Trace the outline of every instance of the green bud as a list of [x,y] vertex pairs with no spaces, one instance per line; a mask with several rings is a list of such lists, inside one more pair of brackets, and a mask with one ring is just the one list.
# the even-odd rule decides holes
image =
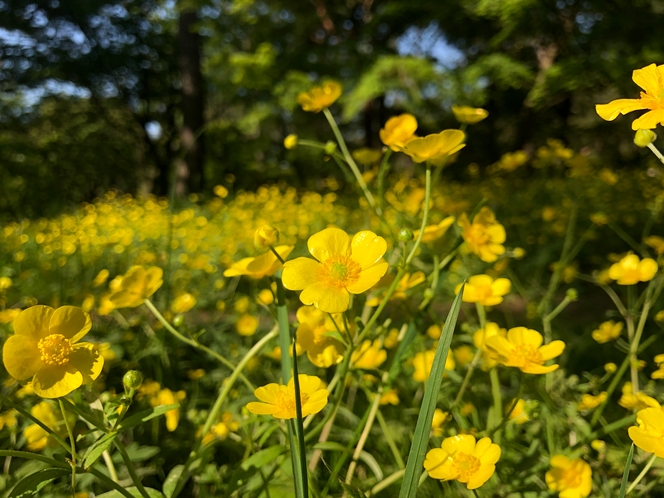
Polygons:
[[173,324],[178,327],[182,325],[184,321],[184,319],[183,315],[179,314],[175,316],[173,320]]
[[405,243],[410,241],[413,240],[414,236],[413,232],[411,229],[407,228],[402,228],[399,232],[397,237],[399,241],[403,242]]
[[143,375],[139,371],[133,370],[129,370],[123,377],[123,383],[126,389],[130,391],[138,389],[142,385],[143,379]]
[[332,155],[336,150],[337,149],[337,145],[336,143],[332,141],[328,141],[325,145],[325,150],[326,154]]
[[428,300],[433,299],[433,298],[435,294],[433,289],[429,288],[426,288],[423,293],[423,297]]
[[651,144],[656,138],[656,134],[651,130],[640,129],[635,132],[634,143],[639,147],[644,148]]
[[571,288],[567,290],[566,295],[566,299],[573,302],[578,300],[578,291],[575,289]]

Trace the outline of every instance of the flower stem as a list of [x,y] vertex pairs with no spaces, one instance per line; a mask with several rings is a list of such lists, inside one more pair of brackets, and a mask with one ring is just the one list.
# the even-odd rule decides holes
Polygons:
[[641,472],[636,478],[633,482],[628,488],[626,494],[629,494],[639,483],[643,479],[654,463],[658,455],[653,454]]
[[123,444],[115,437],[113,442],[119,451],[126,466],[132,480],[136,487],[140,493],[144,498],[150,498],[150,496],[144,487],[140,479],[137,474],[132,461]]
[[653,143],[651,143],[647,145],[647,146],[660,161],[664,164],[664,156]]
[[75,494],[76,480],[76,453],[75,440],[72,428],[68,420],[68,415],[65,409],[62,399],[58,397],[58,401],[63,418],[64,424],[67,430],[69,437],[70,441],[71,463],[72,472],[71,483],[72,494]]

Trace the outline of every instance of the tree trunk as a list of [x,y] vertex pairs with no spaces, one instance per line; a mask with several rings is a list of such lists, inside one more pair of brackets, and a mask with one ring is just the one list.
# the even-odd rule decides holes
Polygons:
[[204,141],[202,135],[204,123],[204,83],[201,71],[201,41],[200,36],[194,29],[194,25],[197,21],[196,11],[185,10],[180,12],[178,40],[179,44],[179,54],[178,61],[181,73],[182,87],[182,103],[183,123],[181,133],[181,145],[184,156],[177,166],[176,193],[181,196],[189,192],[201,192],[204,186]]

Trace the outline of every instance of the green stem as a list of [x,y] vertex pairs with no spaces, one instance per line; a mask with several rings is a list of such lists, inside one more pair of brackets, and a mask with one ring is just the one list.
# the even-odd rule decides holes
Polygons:
[[630,358],[628,355],[623,361],[621,365],[617,371],[612,381],[607,390],[607,395],[603,402],[595,410],[591,419],[591,427],[594,427],[597,423],[606,405],[610,399],[617,386],[630,364]]
[[[294,472],[296,479],[296,495],[300,498],[307,498],[308,494],[306,444],[304,434],[301,397],[296,346],[298,341],[294,340],[292,349],[294,370],[293,374],[296,416],[296,420],[292,421],[293,428],[298,441],[297,449],[299,465],[299,473],[295,467]],[[291,447],[291,453],[295,449]]]
[[381,481],[372,488],[370,492],[367,496],[373,496],[379,492],[386,488],[395,482],[402,478],[405,473],[405,469],[401,469]]
[[484,332],[483,337],[483,341],[470,364],[462,383],[458,393],[449,409],[449,412],[460,403],[467,388],[471,377],[482,355],[484,343],[484,339],[486,336],[486,313],[482,304],[476,302],[476,310],[478,314],[478,318],[480,323],[480,327]]
[[629,245],[630,245],[635,252],[642,255],[646,252],[640,244],[639,244],[617,224],[610,220],[608,220],[607,225],[610,228],[621,238]]
[[[491,387],[493,402],[493,413],[496,421],[500,419],[502,408],[502,396],[501,391],[500,380],[498,374],[497,367],[495,367],[490,370]],[[500,444],[501,434],[497,432],[495,439],[496,444]]]
[[636,478],[633,482],[629,487],[626,494],[629,494],[639,483],[643,479],[654,463],[658,455],[653,454],[640,474]]
[[[524,374],[522,371],[519,380],[519,385],[517,393],[511,405],[503,418],[500,423],[487,434],[490,438],[494,433],[496,436],[494,440],[498,445],[500,441],[500,431],[508,422],[512,413],[516,407],[523,391],[524,382]],[[495,403],[494,405],[494,411],[495,409]]]
[[103,482],[109,487],[120,493],[122,495],[128,498],[135,498],[135,496],[128,491],[123,487],[98,470],[93,467],[91,467],[85,471],[93,475]]
[[72,428],[68,420],[68,415],[63,402],[61,398],[58,398],[58,401],[63,418],[63,421],[70,439],[70,449],[71,455],[72,471],[71,484],[72,494],[75,494],[76,482],[76,465],[77,465],[75,441]]
[[378,194],[377,192],[379,208],[384,212],[384,189],[385,177],[389,169],[389,160],[392,154],[392,150],[388,148],[386,152],[383,157],[379,171],[378,176]]
[[125,448],[123,444],[115,437],[113,442],[119,451],[126,466],[132,480],[142,496],[145,498],[150,498],[150,496],[144,487],[140,479],[137,474],[132,461]]
[[0,457],[4,457],[21,458],[33,460],[42,462],[54,467],[60,468],[68,470],[72,468],[70,465],[64,462],[59,460],[55,460],[35,453],[13,450],[0,450]]
[[20,406],[15,404],[7,397],[2,396],[2,403],[12,408],[36,424],[49,434],[55,441],[63,447],[66,451],[70,451],[70,446],[55,432],[49,427]]
[[664,156],[653,143],[651,143],[647,146],[656,157],[664,164]]
[[376,416],[386,441],[391,450],[398,467],[401,469],[405,469],[405,464],[401,456],[394,440],[391,435],[388,427],[382,414],[379,409]]

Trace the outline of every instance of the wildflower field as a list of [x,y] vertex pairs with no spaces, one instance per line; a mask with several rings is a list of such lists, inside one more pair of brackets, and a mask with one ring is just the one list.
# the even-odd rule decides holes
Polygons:
[[389,118],[380,131],[382,148],[349,150],[333,112],[343,88],[332,79],[297,96],[302,112],[312,112],[330,125],[330,141],[322,143],[294,133],[284,138],[285,149],[312,147],[350,179],[343,189],[333,176],[320,178],[316,190],[299,190],[279,181],[250,192],[236,188],[232,175],[208,197],[193,195],[177,208],[161,197],[127,195],[113,190],[60,216],[11,222],[0,228],[0,312],[3,370],[0,424],[4,470],[0,480],[3,496],[149,497],[204,496],[450,496],[515,497],[660,496],[664,487],[664,394],[663,285],[662,157],[655,145],[664,68],[654,64],[634,71],[634,81],[645,90],[638,100],[621,99],[597,106],[597,114],[608,121],[633,110],[649,110],[633,123],[635,148],[654,155],[647,170],[616,170],[553,139],[532,152],[513,151],[478,173],[478,165],[464,163],[464,152],[474,146],[473,125],[491,117],[484,109],[454,106],[458,127],[419,137],[417,117],[406,113]]

